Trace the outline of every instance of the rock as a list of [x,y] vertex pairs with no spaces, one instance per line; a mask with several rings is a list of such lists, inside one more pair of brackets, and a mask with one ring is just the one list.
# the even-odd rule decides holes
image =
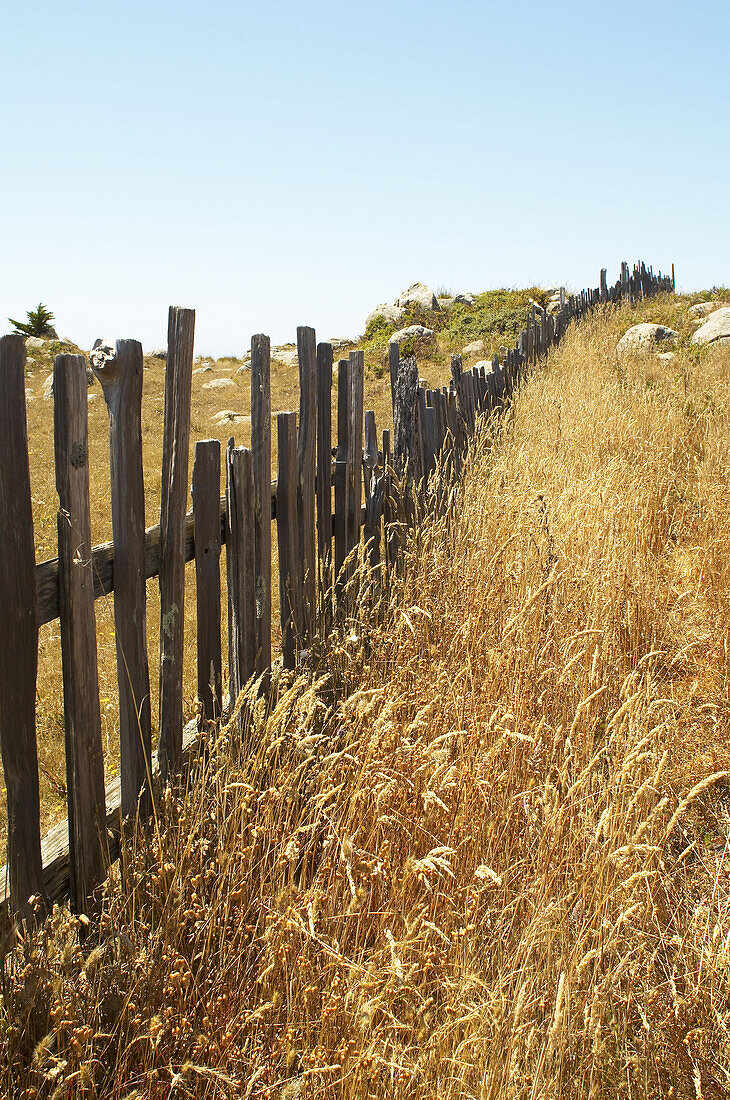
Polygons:
[[250,416],[237,413],[233,410],[223,410],[215,415],[212,419],[212,423],[219,425],[226,423],[246,423],[250,421]]
[[712,343],[730,341],[730,305],[715,310],[710,314],[705,322],[692,336],[692,343],[702,345]]
[[235,382],[231,379],[224,378],[226,379],[215,379],[209,382],[203,384],[202,388],[208,390],[214,390],[235,387]]
[[40,337],[28,336],[25,343],[26,349],[37,350],[42,350],[46,348],[50,340]]
[[347,338],[330,338],[329,342],[332,348],[333,352],[341,350],[348,347],[352,347],[356,345],[358,341]]
[[365,323],[366,331],[368,326],[375,318],[382,317],[389,324],[399,324],[405,313],[405,309],[395,305],[389,305],[384,303],[377,306],[367,317]]
[[484,355],[487,349],[486,341],[479,339],[467,345],[462,348],[462,355],[467,356],[475,355],[480,356]]
[[433,312],[440,311],[439,303],[431,288],[421,283],[416,283],[411,285],[408,289],[401,293],[394,303],[396,307],[406,308],[411,305],[416,305]]
[[675,352],[666,352],[664,353],[659,353],[656,358],[666,363],[668,363],[677,357]]
[[30,400],[33,396],[34,390],[33,392],[32,388],[26,387],[25,390],[26,399]]
[[531,298],[527,301],[529,301],[529,305],[534,307],[537,314],[542,314],[545,312],[542,306],[533,299]]
[[37,360],[35,358],[28,356],[26,359],[26,369],[31,369],[37,364]]
[[42,393],[43,393],[43,398],[47,400],[52,398],[53,394],[53,375],[51,372],[44,381]]
[[157,348],[149,352],[148,355],[151,358],[166,360],[167,358],[167,349],[163,348]]
[[454,303],[465,304],[469,306],[474,306],[475,302],[474,296],[470,293],[460,293],[455,296]]
[[702,319],[706,317],[718,308],[719,303],[712,301],[706,301],[708,302],[698,303],[690,307],[688,311],[688,317],[693,320]]
[[396,332],[390,337],[390,341],[395,343],[400,344],[408,340],[414,339],[426,343],[430,343],[435,342],[435,332],[421,325],[413,325]]
[[280,347],[271,349],[271,358],[286,366],[292,367],[298,365],[298,357],[296,348],[286,347]]
[[248,361],[244,361],[242,365],[235,371],[235,376],[238,377],[247,372],[251,371],[251,363],[249,359]]
[[206,365],[193,369],[192,374],[195,375],[213,373],[211,365]]
[[678,336],[677,332],[665,326],[652,323],[641,323],[630,328],[619,341],[616,347],[617,355],[644,353],[653,350],[657,345],[664,344],[668,341],[675,341]]
[[453,306],[456,300],[454,297],[448,296],[450,297],[438,297],[437,301],[441,310],[448,312]]

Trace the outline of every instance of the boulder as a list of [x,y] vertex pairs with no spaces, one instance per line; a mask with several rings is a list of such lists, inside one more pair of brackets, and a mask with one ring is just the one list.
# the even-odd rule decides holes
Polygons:
[[464,304],[470,306],[474,306],[475,302],[474,296],[470,293],[459,293],[454,298],[454,303]]
[[206,374],[213,373],[211,365],[207,365],[195,368],[193,368],[192,375]]
[[235,376],[238,377],[245,373],[250,372],[251,368],[251,360],[246,360],[235,370]]
[[149,352],[148,354],[150,358],[165,360],[167,359],[167,349],[163,348],[156,348]]
[[408,289],[401,293],[394,303],[396,307],[406,308],[412,305],[416,305],[433,312],[438,312],[440,309],[437,299],[431,288],[421,283],[416,283],[411,285]]
[[384,303],[377,306],[368,316],[365,322],[365,329],[375,318],[382,317],[389,324],[399,324],[405,313],[405,309],[395,305],[389,305]]
[[349,338],[330,338],[329,342],[332,348],[333,352],[339,351],[345,348],[356,346],[357,341]]
[[435,332],[421,325],[413,325],[396,332],[391,336],[390,341],[399,344],[412,339],[425,343],[431,343],[435,342]]
[[48,400],[52,398],[53,394],[53,375],[51,372],[44,381],[42,393],[44,399]]
[[42,350],[47,348],[49,341],[47,338],[28,336],[25,343],[26,349],[35,350]]
[[453,306],[456,300],[453,296],[445,297],[437,297],[437,301],[439,306],[442,311],[448,312]]
[[286,366],[292,367],[298,365],[298,356],[296,348],[288,347],[271,348],[271,358],[281,363]]
[[708,302],[698,303],[690,307],[688,311],[688,315],[689,319],[694,320],[704,319],[715,310],[718,308],[719,303],[712,301],[706,301]]
[[675,352],[666,352],[664,353],[660,353],[657,355],[657,359],[667,364],[677,357]]
[[222,410],[213,416],[212,423],[216,425],[220,425],[226,423],[246,423],[250,421],[250,416],[238,413],[233,410]]
[[470,343],[462,348],[462,355],[467,356],[474,356],[472,355],[483,356],[486,352],[487,348],[486,341],[479,339]]
[[730,305],[715,310],[710,314],[705,322],[692,336],[692,343],[701,345],[722,342],[730,342]]
[[232,379],[224,378],[222,379],[215,379],[203,384],[202,388],[208,390],[214,390],[235,387],[235,383]]
[[619,356],[629,354],[637,354],[649,352],[659,346],[676,340],[678,336],[677,332],[665,326],[652,323],[641,323],[630,328],[619,341],[616,347],[616,351]]

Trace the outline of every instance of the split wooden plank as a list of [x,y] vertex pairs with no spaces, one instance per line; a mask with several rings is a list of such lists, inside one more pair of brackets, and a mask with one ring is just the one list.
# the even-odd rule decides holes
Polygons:
[[277,533],[278,541],[280,605],[283,660],[284,669],[294,669],[300,641],[301,610],[299,600],[301,589],[300,553],[298,533],[297,498],[298,475],[296,414],[292,411],[277,414],[278,450]]
[[184,635],[184,568],[185,520],[187,504],[191,390],[195,312],[189,309],[170,307],[168,322],[168,342],[166,370],[161,493],[160,548],[160,594],[159,757],[163,778],[173,775],[178,767],[182,744],[183,712],[182,686]]
[[119,700],[119,724],[122,812],[126,818],[138,810],[145,817],[152,807],[149,780],[151,772],[151,705],[146,633],[144,490],[141,427],[141,410],[143,375],[143,356],[141,344],[134,340],[117,341],[114,356],[91,356],[94,371],[101,384],[109,414],[112,528],[114,544],[114,609]]
[[7,797],[9,874],[12,910],[28,918],[34,914],[30,897],[46,898],[41,853],[38,767],[35,712],[38,650],[38,616],[35,577],[35,557],[27,437],[25,382],[25,344],[20,334],[0,337],[0,541],[0,602],[3,618],[0,634],[0,744]]
[[262,693],[266,692],[270,683],[271,655],[272,575],[271,554],[271,416],[270,367],[270,341],[268,335],[256,334],[251,339],[251,442],[255,498],[254,541],[257,643],[256,672],[262,677]]
[[220,720],[222,713],[221,595],[220,584],[221,529],[220,516],[220,487],[221,465],[219,440],[213,439],[196,442],[192,484],[195,550],[197,632],[197,692],[201,710],[199,718],[201,730],[208,723]]
[[91,560],[91,529],[89,497],[87,368],[84,356],[62,354],[54,358],[53,381],[55,468],[59,507],[58,516],[59,588],[70,864],[70,898],[73,911],[94,914],[99,906],[99,887],[105,878],[107,861],[104,773],[97,661],[96,627]]
[[311,639],[316,610],[315,491],[316,467],[316,428],[317,424],[316,393],[317,359],[315,329],[301,325],[297,330],[300,394],[300,403],[298,427],[298,467],[297,500],[299,520],[301,595],[299,599],[301,610],[301,621],[299,625],[302,645],[308,645]]
[[232,713],[239,695],[256,671],[257,641],[255,538],[254,531],[255,501],[252,452],[246,447],[235,447],[231,438],[226,454],[228,521],[226,543],[226,554],[228,589],[229,655],[230,708]]
[[330,623],[332,576],[332,480],[331,473],[332,461],[331,398],[333,366],[333,355],[331,343],[319,343],[317,347],[316,385],[317,429],[317,462],[316,485],[317,507],[317,546],[318,550],[320,606],[322,615],[322,624],[326,630]]

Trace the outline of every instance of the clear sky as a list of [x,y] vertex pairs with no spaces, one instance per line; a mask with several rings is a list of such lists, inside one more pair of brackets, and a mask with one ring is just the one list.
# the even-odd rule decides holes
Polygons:
[[687,289],[730,282],[730,136],[728,129],[730,6],[727,0],[588,0],[483,2],[294,0],[124,0],[6,2],[0,16],[1,226],[0,325],[43,300],[57,315],[59,332],[88,347],[96,336],[139,338],[147,350],[165,343],[168,304],[196,307],[196,353],[242,355],[253,332],[268,332],[275,343],[294,339],[297,324],[314,324],[320,339],[361,334],[367,312],[416,280],[461,291],[530,284],[597,285],[601,265],[615,278],[620,260],[643,259],[664,271],[676,264],[678,288]]

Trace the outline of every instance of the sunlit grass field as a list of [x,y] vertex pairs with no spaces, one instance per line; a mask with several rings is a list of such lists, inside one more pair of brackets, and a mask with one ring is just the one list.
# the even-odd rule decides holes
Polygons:
[[[6,960],[0,1027],[0,1079],[8,1095],[101,1097],[404,1098],[523,1100],[535,1098],[724,1097],[730,1094],[730,806],[728,791],[730,572],[730,348],[691,350],[686,299],[664,296],[644,306],[600,313],[576,327],[526,384],[495,437],[485,434],[458,489],[454,509],[424,528],[409,550],[405,574],[388,599],[323,647],[314,680],[280,681],[276,710],[244,705],[244,733],[225,732],[188,794],[168,795],[151,835],[141,836],[109,883],[99,930],[80,942],[78,923],[61,910]],[[615,344],[629,325],[646,319],[669,323],[681,332],[676,356],[616,360]]]

